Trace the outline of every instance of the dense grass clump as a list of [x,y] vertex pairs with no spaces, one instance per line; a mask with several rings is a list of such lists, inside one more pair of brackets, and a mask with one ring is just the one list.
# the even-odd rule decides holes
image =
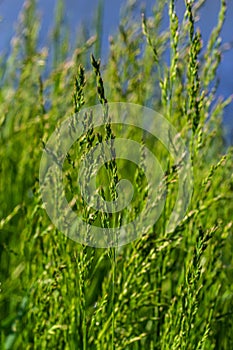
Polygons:
[[[0,202],[1,291],[0,296],[1,318],[1,349],[59,349],[63,350],[92,349],[185,349],[233,349],[233,298],[232,221],[233,203],[232,148],[226,149],[221,122],[224,109],[230,101],[216,97],[217,69],[221,59],[221,43],[220,34],[226,11],[226,2],[221,0],[218,22],[212,32],[208,42],[203,44],[198,25],[198,13],[205,0],[185,0],[186,11],[182,19],[178,19],[174,0],[156,0],[152,17],[137,17],[137,3],[131,0],[125,8],[119,30],[110,40],[110,54],[104,66],[99,62],[101,5],[98,12],[97,37],[86,31],[78,39],[77,48],[71,53],[69,49],[69,34],[62,22],[62,2],[59,1],[52,38],[52,60],[47,47],[39,51],[37,43],[39,26],[35,1],[26,1],[8,61],[1,59],[0,116]],[[63,166],[64,183],[67,199],[75,212],[81,213],[84,221],[102,227],[117,227],[132,220],[143,210],[147,197],[147,181],[144,175],[144,145],[155,152],[163,168],[167,195],[164,210],[158,221],[138,239],[123,247],[102,249],[85,246],[69,239],[52,224],[45,212],[38,181],[40,160],[47,141],[54,130],[65,119],[83,108],[100,103],[106,112],[107,102],[129,102],[150,107],[164,115],[179,132],[190,152],[193,170],[193,190],[192,199],[184,218],[173,232],[167,233],[165,229],[176,200],[178,184],[177,166],[159,141],[150,138],[145,141],[139,131],[129,130],[129,137],[142,144],[140,166],[121,160],[113,160],[100,169],[96,180],[101,196],[109,201],[116,199],[116,187],[119,179],[126,178],[132,182],[135,191],[131,207],[113,215],[95,211],[83,202],[76,180],[80,162],[94,145],[114,138],[121,128],[110,124],[110,119],[103,128],[92,128],[92,121],[87,119],[86,132],[70,149]],[[170,24],[166,30],[162,30],[163,13],[168,13]]]

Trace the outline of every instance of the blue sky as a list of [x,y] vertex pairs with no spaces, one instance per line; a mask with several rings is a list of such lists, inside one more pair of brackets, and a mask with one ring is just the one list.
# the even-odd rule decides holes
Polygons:
[[[0,0],[0,33],[1,31],[0,48],[0,52],[9,52],[10,45],[10,41],[13,35],[19,14],[24,2],[23,0]],[[98,0],[65,0],[65,10],[67,22],[69,25],[74,37],[82,21],[89,25],[93,22],[94,12],[98,5]],[[120,18],[120,11],[126,0],[113,0],[109,1],[105,0],[105,4],[103,26],[102,56],[106,56],[108,49],[108,37],[116,31]],[[221,82],[218,90],[218,94],[226,97],[233,94],[233,49],[224,53],[221,65],[218,71],[218,76]],[[206,43],[213,27],[216,23],[220,4],[220,0],[207,0],[201,14],[200,20],[198,25],[201,29],[204,43]],[[38,6],[41,18],[40,46],[48,44],[49,31],[51,32],[54,9],[57,0],[38,0]],[[228,0],[228,9],[227,16],[222,33],[223,42],[233,42],[233,0]],[[233,130],[233,103],[226,111],[224,118],[225,128]],[[178,14],[183,12],[183,0],[177,0],[177,6]],[[146,0],[145,2],[149,14],[151,10],[154,0]],[[139,19],[141,15],[138,13]]]

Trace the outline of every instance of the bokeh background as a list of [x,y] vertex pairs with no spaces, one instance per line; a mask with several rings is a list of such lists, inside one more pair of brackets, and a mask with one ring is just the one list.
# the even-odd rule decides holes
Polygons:
[[[127,0],[64,0],[64,24],[70,28],[71,35],[70,40],[70,50],[74,46],[79,32],[83,24],[91,31],[94,27],[96,11],[101,2],[103,6],[102,21],[102,37],[101,58],[103,62],[106,60],[109,48],[109,36],[114,34],[117,30],[121,16],[124,15],[123,7]],[[222,61],[217,73],[219,81],[219,86],[216,94],[225,98],[233,94],[233,0],[227,0],[228,9],[226,18],[222,33]],[[25,0],[0,0],[0,51],[2,55],[8,56],[11,49],[11,41]],[[51,34],[53,26],[55,9],[58,2],[57,0],[38,0],[38,11],[41,21],[39,41],[39,47],[47,46],[50,51]],[[217,23],[218,13],[220,6],[220,0],[206,0],[200,14],[200,18],[197,24],[201,29],[204,46],[206,44],[209,36],[213,28]],[[233,102],[225,110],[223,122],[224,126],[227,143],[233,143]],[[135,20],[140,20],[140,10],[144,7],[148,17],[152,14],[152,9],[157,0],[148,0],[144,1],[139,0],[138,13],[135,13]],[[176,0],[178,16],[182,16],[184,11],[184,0]],[[164,25],[168,24],[168,19],[164,13]]]

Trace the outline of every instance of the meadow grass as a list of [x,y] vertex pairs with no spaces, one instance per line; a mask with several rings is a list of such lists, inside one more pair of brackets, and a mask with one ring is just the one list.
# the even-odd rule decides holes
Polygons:
[[[52,60],[48,58],[48,48],[38,50],[39,21],[36,12],[36,1],[26,1],[12,45],[10,58],[1,60],[0,117],[0,205],[1,289],[0,297],[1,317],[1,349],[59,349],[63,350],[92,349],[168,349],[233,349],[233,306],[232,215],[233,207],[232,148],[226,148],[222,126],[223,111],[232,99],[216,98],[217,69],[221,59],[221,29],[225,18],[226,2],[221,0],[218,22],[212,32],[207,45],[203,45],[201,34],[198,28],[198,13],[205,1],[185,0],[186,10],[182,19],[178,19],[174,0],[166,1],[156,0],[152,17],[136,17],[137,3],[131,0],[125,6],[119,30],[110,40],[110,55],[102,66],[99,60],[101,41],[101,20],[102,6],[100,2],[96,21],[97,33],[84,31],[77,41],[77,47],[71,53],[69,47],[69,34],[64,26],[62,1],[58,2],[55,24],[52,36]],[[165,229],[176,200],[178,185],[176,164],[158,140],[149,138],[145,141],[140,133],[134,130],[128,131],[130,136],[142,145],[140,167],[122,160],[113,160],[100,170],[97,180],[102,197],[108,200],[116,200],[116,186],[119,178],[128,178],[134,186],[135,193],[131,207],[113,215],[99,212],[85,205],[77,185],[77,173],[81,160],[94,145],[113,138],[122,130],[107,123],[103,128],[92,128],[92,120],[87,120],[87,132],[74,144],[66,158],[63,169],[66,197],[71,204],[74,197],[73,210],[82,215],[86,222],[102,227],[117,227],[134,219],[143,210],[147,197],[147,182],[144,175],[144,144],[155,152],[164,169],[167,194],[164,212],[154,226],[142,233],[140,238],[120,248],[92,248],[73,241],[56,229],[45,212],[38,181],[40,160],[47,140],[57,126],[68,117],[86,107],[100,103],[105,109],[108,102],[133,102],[150,107],[164,115],[179,132],[189,150],[192,161],[194,188],[191,202],[183,220],[170,234]],[[165,12],[169,15],[169,28],[162,30],[162,19]]]

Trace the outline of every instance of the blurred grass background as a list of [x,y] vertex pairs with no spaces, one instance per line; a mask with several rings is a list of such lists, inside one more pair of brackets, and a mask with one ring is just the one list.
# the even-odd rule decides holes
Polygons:
[[[1,291],[0,296],[1,318],[1,349],[222,349],[232,349],[232,271],[232,148],[227,148],[222,125],[223,110],[232,100],[216,97],[218,66],[221,60],[221,43],[219,39],[225,16],[226,4],[222,1],[217,21],[205,48],[196,23],[203,1],[186,1],[185,16],[178,18],[174,1],[165,2],[156,0],[152,17],[135,17],[136,2],[130,1],[125,6],[118,31],[110,39],[109,56],[103,66],[99,63],[101,36],[81,30],[73,52],[69,47],[70,33],[63,24],[64,15],[62,1],[58,2],[52,37],[52,57],[48,61],[48,48],[38,48],[38,33],[40,21],[36,11],[36,2],[32,0],[25,3],[12,44],[11,53],[7,61],[2,56],[0,72],[2,79],[0,94],[0,206]],[[39,165],[44,145],[58,124],[82,107],[101,103],[105,105],[106,99],[110,102],[119,101],[148,105],[163,114],[179,131],[191,153],[194,173],[194,190],[191,204],[181,224],[169,235],[164,230],[176,198],[177,184],[176,165],[156,139],[150,144],[166,170],[167,197],[164,212],[156,224],[139,239],[122,248],[96,249],[77,244],[66,237],[53,226],[44,210],[38,183]],[[75,178],[80,159],[100,138],[109,137],[104,128],[85,135],[72,148],[64,168],[64,176],[69,197],[77,193],[70,179]],[[140,211],[146,200],[146,188],[141,170],[129,165],[113,164],[119,178],[127,174],[140,195],[134,205],[134,212],[122,212],[122,220],[129,220]],[[169,26],[161,29],[164,10],[168,12]],[[101,222],[108,225],[112,219],[104,216]],[[101,22],[96,21],[96,34],[100,33]],[[91,220],[91,211],[87,212],[86,220]],[[100,184],[104,175],[99,174]],[[113,174],[110,168],[110,181]]]

